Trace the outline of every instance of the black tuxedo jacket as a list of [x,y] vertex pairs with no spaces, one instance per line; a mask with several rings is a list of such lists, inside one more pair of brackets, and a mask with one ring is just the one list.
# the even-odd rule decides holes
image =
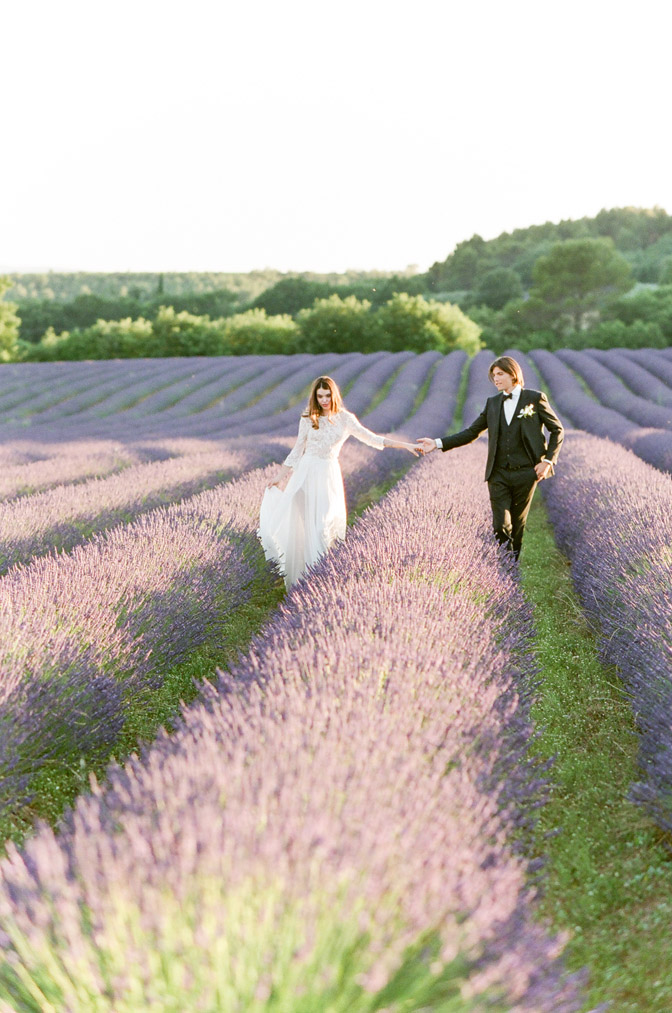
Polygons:
[[[523,389],[520,394],[515,416],[519,416],[522,410],[531,405],[530,414],[521,417],[521,436],[525,450],[529,456],[532,467],[545,458],[555,466],[564,437],[563,426],[551,407],[545,394],[537,390]],[[485,476],[486,482],[491,477],[497,449],[500,421],[502,417],[502,394],[499,392],[487,400],[485,407],[476,420],[467,428],[456,434],[442,438],[442,449],[446,451],[472,442],[487,429],[488,433],[488,453]],[[550,435],[547,445],[543,432],[543,426],[547,429]],[[552,466],[551,475],[555,471]]]

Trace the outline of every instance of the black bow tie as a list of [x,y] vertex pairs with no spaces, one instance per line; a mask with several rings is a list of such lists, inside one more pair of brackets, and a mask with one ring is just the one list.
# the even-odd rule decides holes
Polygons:
[[505,400],[512,399],[513,395],[513,393],[503,393],[503,399]]

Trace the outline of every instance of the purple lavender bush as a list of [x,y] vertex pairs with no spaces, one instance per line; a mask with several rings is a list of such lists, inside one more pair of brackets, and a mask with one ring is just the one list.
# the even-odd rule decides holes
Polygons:
[[219,450],[128,467],[118,474],[80,484],[60,485],[54,489],[13,502],[0,503],[0,572],[4,572],[13,565],[27,562],[33,557],[54,550],[70,549],[92,535],[162,505],[191,496],[204,489],[215,486],[247,469],[281,459],[269,442],[263,446],[249,444],[246,452],[239,444],[236,451]]
[[382,504],[359,521],[347,541],[293,588],[280,611],[241,661],[184,714],[182,725],[80,800],[59,837],[46,827],[0,865],[1,999],[25,1007],[129,1013],[158,1004],[180,1010],[237,1009],[299,1013],[437,1009],[570,1013],[581,1007],[577,981],[563,973],[561,940],[550,938],[534,918],[525,862],[507,839],[520,810],[535,804],[544,788],[526,754],[530,731],[525,708],[535,667],[529,648],[530,610],[492,538],[482,479],[483,449],[421,461]]
[[602,404],[617,411],[631,420],[638,426],[666,429],[672,428],[672,406],[659,404],[634,394],[623,382],[620,378],[599,360],[585,352],[568,349],[561,349],[556,353],[559,358],[584,379]]
[[[624,353],[624,349],[600,350],[587,349],[585,354],[607,368],[619,377],[630,391],[649,402],[653,402],[657,406],[672,407],[672,387],[664,382],[656,374],[655,360],[634,359]],[[648,361],[652,368],[648,368],[643,364]],[[672,372],[668,364],[669,373]]]
[[495,357],[489,350],[482,350],[475,355],[470,362],[467,386],[462,418],[465,426],[471,423],[481,412],[488,397],[492,396],[496,391],[488,376],[488,369]]
[[553,481],[542,486],[559,545],[571,560],[573,578],[585,611],[600,632],[603,660],[617,668],[632,702],[639,733],[641,779],[632,789],[633,798],[644,805],[665,831],[672,831],[672,546],[672,478],[655,470],[626,449],[583,433],[570,433],[561,470]]
[[638,425],[619,412],[604,406],[588,394],[574,374],[558,355],[544,350],[535,350],[530,353],[530,357],[548,386],[551,398],[563,421],[595,435],[605,437],[630,449],[644,460],[661,470],[668,471],[672,468],[672,433],[668,430],[646,428]]

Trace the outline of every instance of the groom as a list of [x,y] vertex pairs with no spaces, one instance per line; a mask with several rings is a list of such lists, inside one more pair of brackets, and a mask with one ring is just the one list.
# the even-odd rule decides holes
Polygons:
[[[426,437],[417,441],[425,455],[438,448],[446,451],[473,442],[487,427],[488,433],[488,453],[485,478],[488,483],[495,536],[499,543],[512,551],[517,560],[519,556],[526,522],[537,483],[553,474],[564,435],[563,426],[551,408],[545,394],[535,390],[525,390],[522,369],[515,359],[502,355],[490,365],[488,376],[500,393],[489,398],[482,412],[469,427],[452,436],[435,439]],[[546,428],[550,436],[547,446],[541,426]]]

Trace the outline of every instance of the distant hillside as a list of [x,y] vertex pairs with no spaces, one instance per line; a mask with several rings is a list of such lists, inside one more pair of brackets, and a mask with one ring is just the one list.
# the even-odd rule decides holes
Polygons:
[[6,275],[13,283],[7,294],[7,299],[16,302],[55,300],[61,302],[69,302],[83,295],[93,295],[112,300],[127,299],[138,301],[152,301],[161,296],[181,296],[226,290],[234,294],[240,304],[252,302],[263,292],[283,279],[294,277],[330,284],[354,284],[364,280],[391,276],[391,272],[371,271],[354,271],[343,274],[285,273],[272,269],[244,272],[127,273],[123,272],[101,273],[82,272],[10,273]]
[[[444,261],[435,263],[426,274],[429,291],[458,294],[475,293],[482,287],[485,279],[492,271],[506,269],[512,272],[510,283],[515,288],[515,275],[523,289],[531,287],[533,266],[539,257],[548,253],[553,245],[568,239],[610,238],[617,249],[630,264],[636,281],[663,284],[672,282],[672,217],[658,207],[651,209],[625,208],[600,211],[596,217],[536,225],[502,234],[493,240],[487,241],[476,235],[458,245]],[[477,303],[485,300],[471,299]]]

